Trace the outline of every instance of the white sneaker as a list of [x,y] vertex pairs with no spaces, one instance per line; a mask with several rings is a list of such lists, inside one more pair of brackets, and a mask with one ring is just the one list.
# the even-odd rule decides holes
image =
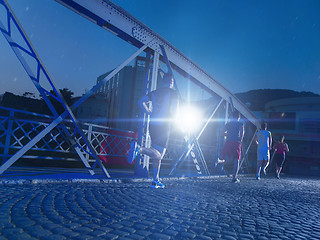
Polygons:
[[237,178],[233,178],[232,181],[232,183],[239,183],[241,181]]
[[165,187],[164,184],[159,181],[153,181],[151,187],[152,188],[162,188],[163,189]]

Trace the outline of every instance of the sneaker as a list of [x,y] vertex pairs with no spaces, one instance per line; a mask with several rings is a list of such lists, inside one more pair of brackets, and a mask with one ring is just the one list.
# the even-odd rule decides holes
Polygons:
[[256,179],[259,180],[260,180],[260,176],[256,176]]
[[233,178],[232,181],[232,183],[239,183],[241,181],[237,178]]
[[129,152],[127,156],[127,161],[130,165],[140,153],[140,148],[138,144],[134,141],[132,141],[130,145],[130,149]]
[[278,173],[276,176],[277,179],[280,179],[280,175]]
[[159,181],[153,181],[151,187],[152,188],[162,188],[163,189],[165,187],[164,184]]
[[225,163],[225,160],[223,159],[219,159],[218,157],[217,164]]

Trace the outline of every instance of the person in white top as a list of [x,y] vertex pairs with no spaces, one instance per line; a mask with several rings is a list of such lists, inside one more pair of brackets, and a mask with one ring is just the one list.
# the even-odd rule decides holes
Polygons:
[[266,175],[266,170],[269,164],[270,160],[270,153],[272,142],[272,137],[271,132],[267,130],[267,123],[264,122],[262,125],[262,129],[256,133],[256,141],[258,145],[257,152],[257,170],[256,179],[260,181],[260,173],[262,167],[263,171],[264,175]]

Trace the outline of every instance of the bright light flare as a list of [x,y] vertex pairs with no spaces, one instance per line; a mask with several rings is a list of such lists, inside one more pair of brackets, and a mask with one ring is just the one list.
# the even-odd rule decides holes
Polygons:
[[182,131],[187,132],[193,132],[197,130],[200,126],[202,121],[201,112],[196,108],[190,105],[186,105],[181,107],[176,119],[176,124]]

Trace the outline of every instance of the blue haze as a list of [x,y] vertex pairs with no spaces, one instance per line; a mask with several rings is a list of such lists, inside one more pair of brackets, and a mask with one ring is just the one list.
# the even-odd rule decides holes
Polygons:
[[[247,91],[253,89],[278,88],[299,91],[310,91],[320,94],[320,0],[266,0],[262,1],[248,0],[239,1],[235,0],[201,0],[197,1],[185,0],[174,1],[164,0],[114,0],[119,5],[169,41],[209,73],[224,86],[235,93]],[[83,18],[52,0],[8,0],[54,80],[59,88],[69,88],[79,96],[94,85],[98,76],[112,69],[134,53],[136,49],[115,36]],[[0,93],[8,91],[20,94],[27,91],[36,91],[2,35],[0,41]],[[4,14],[0,9],[1,20]]]

